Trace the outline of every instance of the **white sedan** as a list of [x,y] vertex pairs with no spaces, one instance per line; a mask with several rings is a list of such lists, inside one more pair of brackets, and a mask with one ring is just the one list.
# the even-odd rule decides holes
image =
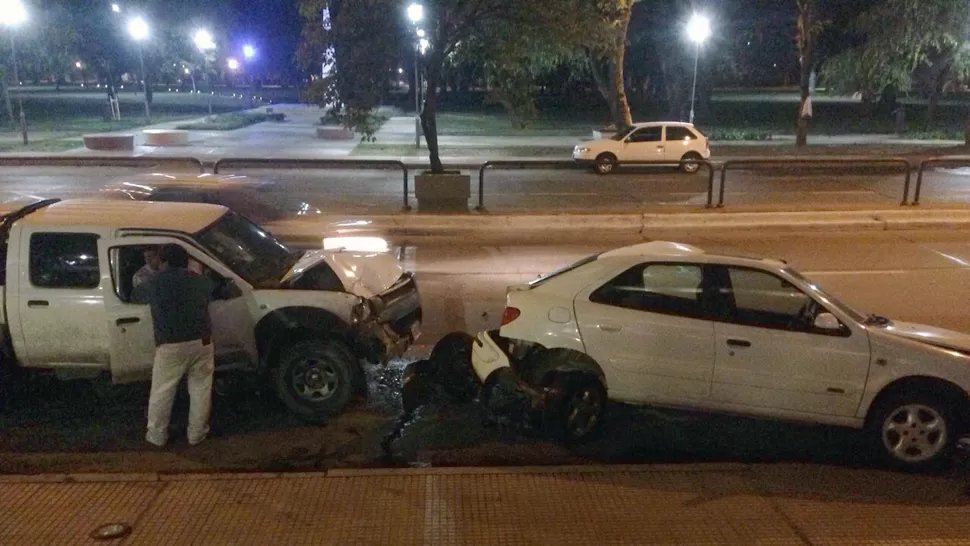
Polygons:
[[541,410],[543,423],[568,442],[589,438],[600,423],[607,396],[617,401],[851,427],[864,430],[880,453],[896,466],[922,470],[943,463],[966,428],[970,405],[970,335],[863,314],[826,293],[781,260],[711,254],[692,246],[670,242],[649,242],[598,254],[525,285],[510,287],[500,330],[479,333],[471,344],[471,366],[484,388],[484,402],[497,385],[512,385],[530,399],[526,407]]

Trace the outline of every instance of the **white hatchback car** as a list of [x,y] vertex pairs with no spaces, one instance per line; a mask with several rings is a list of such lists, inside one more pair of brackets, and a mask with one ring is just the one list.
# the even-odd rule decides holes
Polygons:
[[586,141],[574,148],[573,160],[594,167],[599,174],[608,174],[614,171],[616,167],[625,163],[645,163],[649,162],[679,164],[682,171],[686,173],[695,173],[701,164],[685,160],[706,160],[710,158],[709,140],[693,124],[680,122],[649,122],[635,124],[609,138]]
[[828,294],[781,260],[711,254],[692,246],[669,242],[648,242],[598,254],[525,285],[510,287],[500,330],[480,333],[471,344],[471,365],[478,380],[484,385],[483,402],[496,385],[509,385],[528,396],[527,408],[541,409],[543,422],[566,440],[582,440],[595,432],[607,397],[622,402],[721,412],[864,429],[890,464],[922,470],[945,460],[966,428],[970,411],[970,336],[933,327],[904,323],[860,313]]

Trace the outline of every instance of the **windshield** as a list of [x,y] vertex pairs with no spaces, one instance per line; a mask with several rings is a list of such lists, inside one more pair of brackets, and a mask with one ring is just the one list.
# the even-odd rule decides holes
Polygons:
[[613,140],[617,141],[621,141],[627,137],[627,135],[635,129],[635,127],[628,127],[619,130],[614,136],[610,137]]
[[196,239],[209,251],[242,278],[255,287],[260,288],[275,287],[299,256],[276,239],[270,234],[242,216],[230,211],[214,223],[197,234]]
[[839,299],[827,293],[820,288],[812,281],[793,269],[785,268],[784,272],[807,285],[813,289],[815,294],[827,300],[849,316],[855,321],[861,323],[870,323],[873,318],[889,321],[881,317],[867,316],[849,306]]

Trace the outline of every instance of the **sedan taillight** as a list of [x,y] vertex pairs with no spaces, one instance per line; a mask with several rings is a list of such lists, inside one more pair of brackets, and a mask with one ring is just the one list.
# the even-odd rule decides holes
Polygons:
[[521,313],[519,309],[512,307],[506,307],[503,312],[501,326],[504,326],[510,323],[519,317]]

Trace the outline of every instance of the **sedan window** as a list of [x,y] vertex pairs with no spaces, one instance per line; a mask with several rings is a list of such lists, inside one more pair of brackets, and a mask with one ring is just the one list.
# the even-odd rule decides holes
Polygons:
[[814,331],[813,322],[821,308],[817,302],[785,279],[765,271],[740,267],[726,267],[727,274],[726,281],[730,284],[719,291],[733,301],[733,305],[728,305],[728,321],[759,327],[803,331]]
[[695,318],[706,317],[702,300],[703,296],[703,270],[701,266],[692,264],[660,264],[654,263],[635,266],[616,277],[592,293],[589,301],[602,304],[639,310],[648,312],[677,315]]

